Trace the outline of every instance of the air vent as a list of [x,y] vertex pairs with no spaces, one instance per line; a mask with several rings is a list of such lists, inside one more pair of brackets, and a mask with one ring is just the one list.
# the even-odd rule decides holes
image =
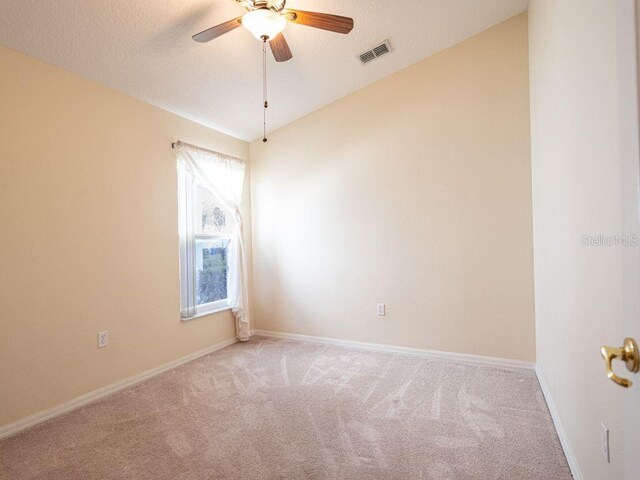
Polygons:
[[376,57],[373,51],[369,50],[359,56],[361,62],[364,64],[376,59]]
[[389,41],[385,39],[385,41],[369,50],[360,54],[359,57],[360,61],[363,65],[368,63],[378,58],[391,52],[391,46]]

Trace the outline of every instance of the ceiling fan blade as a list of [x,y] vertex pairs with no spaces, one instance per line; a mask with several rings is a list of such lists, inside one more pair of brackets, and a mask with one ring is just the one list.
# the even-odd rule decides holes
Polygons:
[[277,62],[284,62],[289,60],[293,58],[292,53],[286,40],[280,32],[274,39],[269,41],[270,46],[273,54]]
[[284,13],[286,19],[293,23],[299,24],[321,29],[343,34],[347,34],[354,28],[354,20],[351,18],[335,15],[314,12],[310,12],[291,9],[287,9]]
[[205,43],[210,41],[241,26],[242,22],[242,17],[238,17],[234,19],[213,27],[212,27],[197,34],[192,37],[196,42]]

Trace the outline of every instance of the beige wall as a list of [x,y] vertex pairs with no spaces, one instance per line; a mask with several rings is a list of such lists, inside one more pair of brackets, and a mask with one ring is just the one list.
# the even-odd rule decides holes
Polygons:
[[[248,159],[248,144],[171,114],[77,76],[0,47],[0,339],[0,426],[106,385],[234,337],[232,317],[228,311],[187,322],[179,321],[179,302],[176,171],[171,141],[180,139]],[[97,350],[97,331],[109,330],[110,346]],[[247,181],[245,197],[246,236],[250,239],[249,186]]]
[[[533,361],[535,355],[533,297],[527,24],[526,14],[515,17],[460,44],[344,98],[271,134],[267,144],[257,141],[251,144],[254,269],[256,328],[286,332]],[[376,317],[376,303],[387,303],[387,317]]]
[[[595,480],[637,477],[638,472],[623,477],[623,396],[632,394],[607,380],[599,349],[602,344],[620,345],[625,335],[635,336],[638,332],[623,329],[624,312],[634,309],[636,323],[638,291],[638,257],[633,248],[582,246],[581,235],[620,235],[637,229],[637,213],[627,206],[637,204],[637,154],[633,159],[622,153],[627,149],[637,150],[637,145],[626,145],[624,112],[633,102],[622,98],[618,44],[619,36],[624,30],[617,15],[618,6],[631,7],[630,1],[572,0],[531,0],[529,14],[533,200],[536,310],[537,366],[540,376],[548,386],[550,397],[557,410],[560,429],[565,432],[570,458],[574,459],[576,478]],[[610,428],[611,464],[606,463],[600,445],[601,420]],[[627,373],[619,363],[616,368],[620,374]],[[627,447],[637,453],[638,443]],[[630,193],[633,201],[623,201]]]

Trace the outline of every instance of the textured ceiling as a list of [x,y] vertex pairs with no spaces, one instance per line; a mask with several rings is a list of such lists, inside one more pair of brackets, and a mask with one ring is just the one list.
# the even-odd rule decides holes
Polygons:
[[[0,5],[0,44],[69,70],[163,108],[245,140],[252,140],[261,136],[262,116],[261,44],[244,29],[239,28],[207,44],[199,44],[190,39],[193,34],[242,14],[243,8],[232,0],[1,0]],[[369,84],[526,10],[528,0],[404,0],[392,2],[385,0],[288,0],[287,7],[354,17],[355,29],[346,36],[289,23],[284,33],[295,57],[287,63],[276,64],[269,56],[269,109],[268,126],[271,131]],[[394,52],[365,66],[360,65],[356,55],[388,37]]]

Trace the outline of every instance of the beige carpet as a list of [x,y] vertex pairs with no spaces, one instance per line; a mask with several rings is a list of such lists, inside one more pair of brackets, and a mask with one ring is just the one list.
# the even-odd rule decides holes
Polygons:
[[410,355],[398,355],[298,342],[256,338],[247,344],[237,344],[163,374],[83,408],[0,442],[0,479],[10,479],[261,479],[346,479],[353,480],[432,479],[528,479],[563,480],[571,477],[534,372],[441,361]]

